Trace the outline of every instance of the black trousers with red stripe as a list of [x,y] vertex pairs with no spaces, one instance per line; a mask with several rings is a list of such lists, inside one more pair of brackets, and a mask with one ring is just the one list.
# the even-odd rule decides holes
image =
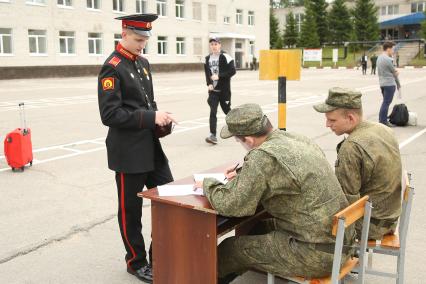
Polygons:
[[[118,198],[119,202],[118,211],[118,221],[123,242],[127,252],[125,258],[128,267],[134,270],[141,268],[147,264],[147,255],[144,240],[142,234],[142,225],[141,221],[142,215],[142,199],[136,195],[143,190],[144,186],[150,188],[171,182],[173,178],[169,167],[166,163],[152,172],[135,174],[120,173],[116,172],[116,180],[118,192]],[[149,260],[152,264],[152,245],[150,245],[149,252]]]

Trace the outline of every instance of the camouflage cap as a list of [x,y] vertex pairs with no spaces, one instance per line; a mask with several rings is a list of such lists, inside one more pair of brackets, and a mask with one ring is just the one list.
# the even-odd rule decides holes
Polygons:
[[263,113],[261,107],[257,104],[244,104],[232,109],[226,116],[226,125],[222,129],[220,134],[221,138],[225,139],[229,138],[233,136],[247,136],[255,134],[261,132],[266,126],[268,121],[267,117]]
[[332,87],[329,91],[328,97],[325,102],[320,104],[314,105],[315,110],[321,113],[326,113],[340,108],[349,109],[361,109],[362,107],[361,98],[362,94],[358,90],[336,87]]

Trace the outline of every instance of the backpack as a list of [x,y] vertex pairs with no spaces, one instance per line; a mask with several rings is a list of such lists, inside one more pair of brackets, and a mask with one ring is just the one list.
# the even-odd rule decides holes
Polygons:
[[404,104],[397,104],[396,106],[395,104],[390,115],[389,116],[389,122],[395,125],[400,126],[406,126],[408,122],[409,118],[409,113],[406,105]]

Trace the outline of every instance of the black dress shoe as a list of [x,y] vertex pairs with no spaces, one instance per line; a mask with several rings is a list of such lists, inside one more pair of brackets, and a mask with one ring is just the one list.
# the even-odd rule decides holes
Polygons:
[[127,270],[127,272],[133,275],[134,275],[140,280],[146,283],[153,283],[152,270],[152,268],[150,264],[148,264],[136,270],[134,270],[128,267]]

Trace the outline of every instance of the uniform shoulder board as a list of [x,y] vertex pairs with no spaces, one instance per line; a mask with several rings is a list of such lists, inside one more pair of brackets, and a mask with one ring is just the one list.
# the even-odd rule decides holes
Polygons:
[[110,61],[108,63],[114,66],[114,67],[118,67],[117,66],[121,61],[121,59],[115,56],[113,57],[112,57]]
[[223,53],[223,54],[227,61],[227,65],[228,64],[234,59],[228,54],[226,53]]

